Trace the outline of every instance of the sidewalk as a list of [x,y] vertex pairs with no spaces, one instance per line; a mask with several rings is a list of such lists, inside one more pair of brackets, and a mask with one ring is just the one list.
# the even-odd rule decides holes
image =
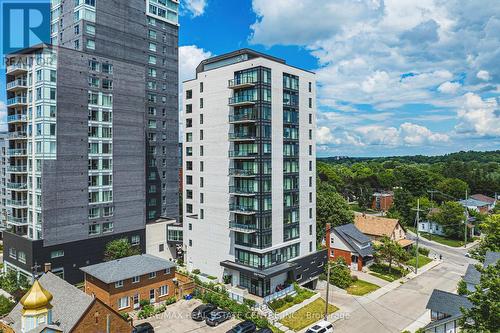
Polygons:
[[408,331],[412,333],[425,326],[431,321],[430,318],[430,310],[426,310],[420,317],[404,329],[403,331]]
[[[480,242],[480,239],[478,239],[471,243],[469,243],[465,246],[455,247],[436,242],[432,240],[422,236],[420,236],[420,238],[425,240],[426,241],[434,244],[440,246],[445,247],[450,249],[459,250],[465,250],[475,246]],[[414,237],[416,237],[416,234],[413,232],[408,230],[407,233],[413,236]]]

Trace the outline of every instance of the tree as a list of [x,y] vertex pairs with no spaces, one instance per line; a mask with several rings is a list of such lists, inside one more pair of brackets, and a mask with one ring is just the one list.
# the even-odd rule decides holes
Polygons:
[[8,270],[7,272],[3,274],[0,278],[0,288],[11,294],[18,290],[19,286],[17,277],[17,273],[14,271]]
[[483,261],[486,253],[488,251],[500,252],[500,214],[495,214],[486,218],[484,222],[480,224],[480,228],[484,236],[481,240],[478,247],[473,250],[473,254],[476,259]]
[[351,285],[352,281],[350,270],[346,263],[345,258],[340,257],[331,262],[329,262],[325,269],[327,270],[329,265],[330,269],[330,283],[340,288],[345,289]]
[[111,241],[106,245],[104,256],[104,261],[109,261],[126,257],[134,255],[140,254],[140,249],[136,246],[132,246],[127,239],[123,238],[124,239],[119,239]]
[[335,192],[327,191],[329,192],[319,192],[317,196],[317,214],[316,218],[317,222],[317,237],[318,241],[322,241],[325,235],[326,224],[330,222],[331,227],[335,227],[353,222],[354,215],[346,201],[341,195]]
[[464,211],[464,207],[460,203],[452,201],[447,201],[442,204],[436,212],[432,213],[429,217],[435,222],[441,225],[446,236],[455,239],[463,239],[464,237],[465,227],[464,222],[466,218]]
[[491,265],[486,268],[477,267],[481,274],[480,284],[476,286],[476,291],[469,293],[468,298],[473,305],[470,309],[461,309],[463,317],[459,320],[464,332],[485,333],[497,333],[500,326],[500,260],[495,265]]
[[9,299],[2,295],[0,295],[0,316],[3,316],[7,314],[11,311],[15,304],[16,303],[11,302]]
[[465,181],[455,178],[446,178],[437,183],[436,189],[444,193],[457,199],[465,198],[466,191],[469,191],[469,186]]
[[365,210],[371,207],[372,201],[373,190],[371,187],[365,186],[361,186],[363,187],[360,187],[358,192],[357,199],[359,207]]
[[394,190],[394,203],[390,210],[390,214],[393,216],[395,215],[399,215],[401,219],[402,224],[409,226],[414,226],[412,206],[414,198],[410,192],[406,190],[400,189]]
[[383,261],[388,263],[389,267],[389,270],[391,270],[393,264],[397,264],[399,267],[403,263],[408,259],[408,255],[400,245],[386,236],[381,240],[381,243],[375,247],[375,252],[374,256],[376,261],[379,262]]

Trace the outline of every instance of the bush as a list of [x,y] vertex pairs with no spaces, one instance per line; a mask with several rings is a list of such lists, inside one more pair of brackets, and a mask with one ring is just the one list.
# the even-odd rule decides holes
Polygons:
[[141,308],[143,308],[148,305],[150,305],[150,301],[145,299],[141,299],[139,303]]
[[223,278],[223,283],[226,284],[230,284],[232,281],[232,275],[224,275]]
[[198,269],[194,269],[193,268],[192,273],[196,275],[199,274],[200,274],[200,270]]
[[125,312],[121,312],[120,315],[122,318],[128,321],[130,318],[129,313]]
[[141,310],[139,311],[138,316],[139,319],[145,319],[155,314],[155,308],[150,304],[146,304],[148,305],[143,306]]
[[428,256],[430,252],[430,250],[428,248],[420,247],[419,246],[418,251],[419,253],[425,256]]
[[9,313],[15,305],[14,303],[9,300],[9,299],[2,295],[0,295],[0,316],[3,316]]
[[243,304],[244,304],[251,308],[255,307],[256,303],[256,301],[254,300],[245,298],[243,302]]
[[[331,265],[330,274],[330,283],[340,288],[345,289],[351,285],[352,281],[349,266],[348,268],[344,259],[340,257],[335,260],[333,264],[329,263]],[[325,268],[328,269],[328,267]]]

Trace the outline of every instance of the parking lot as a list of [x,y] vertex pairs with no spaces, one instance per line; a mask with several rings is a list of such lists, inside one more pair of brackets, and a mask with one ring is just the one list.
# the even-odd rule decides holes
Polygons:
[[146,319],[148,320],[135,321],[134,324],[138,324],[144,322],[148,322],[152,324],[156,333],[185,333],[189,332],[204,333],[224,333],[241,321],[233,318],[215,327],[207,326],[204,321],[200,322],[192,320],[190,316],[193,309],[202,304],[199,300],[181,300],[167,307],[167,311],[160,315]]

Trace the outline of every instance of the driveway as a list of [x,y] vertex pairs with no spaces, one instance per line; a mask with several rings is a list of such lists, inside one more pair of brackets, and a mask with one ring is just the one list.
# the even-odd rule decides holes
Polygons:
[[167,307],[167,311],[160,315],[145,320],[135,321],[134,324],[138,324],[144,322],[148,322],[152,324],[156,333],[189,333],[193,332],[198,333],[224,333],[226,332],[235,325],[240,322],[240,320],[232,319],[225,322],[216,327],[211,327],[205,324],[205,322],[197,322],[191,319],[190,316],[192,310],[202,303],[198,300],[181,300]]

